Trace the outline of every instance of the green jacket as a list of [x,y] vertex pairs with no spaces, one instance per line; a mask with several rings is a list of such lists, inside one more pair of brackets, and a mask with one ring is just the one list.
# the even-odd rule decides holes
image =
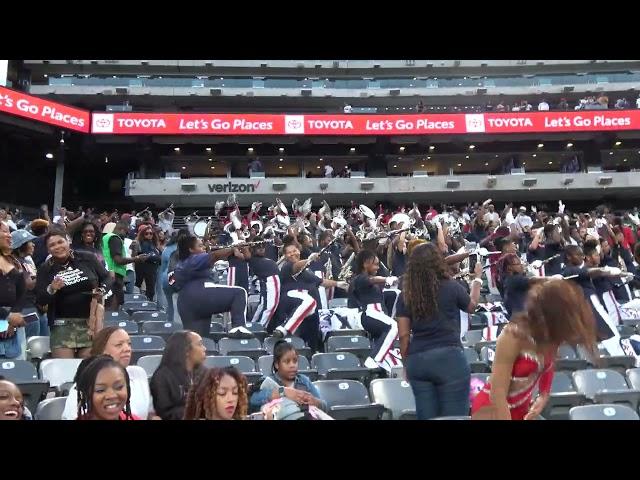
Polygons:
[[[119,265],[115,263],[112,257],[109,247],[109,240],[113,237],[118,235],[112,233],[108,233],[103,236],[102,241],[102,248],[104,257],[109,271],[111,271],[123,277],[127,276],[126,275],[126,265]],[[121,255],[124,259],[126,256],[124,242],[122,242],[122,250]]]

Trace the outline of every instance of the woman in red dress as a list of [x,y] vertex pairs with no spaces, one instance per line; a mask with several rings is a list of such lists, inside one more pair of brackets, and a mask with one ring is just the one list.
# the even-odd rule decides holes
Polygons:
[[[562,280],[552,280],[531,288],[527,298],[525,312],[516,314],[498,337],[490,380],[476,396],[472,405],[472,416],[477,419],[532,420],[540,415],[548,400],[553,378],[555,360],[558,348],[563,343],[582,345],[593,359],[597,358],[595,319],[590,307],[579,289],[570,282]],[[532,398],[537,385],[539,392],[537,399]]]

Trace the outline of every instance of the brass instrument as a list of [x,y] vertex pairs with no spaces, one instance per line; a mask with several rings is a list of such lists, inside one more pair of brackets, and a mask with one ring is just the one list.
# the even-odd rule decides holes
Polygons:
[[231,248],[243,248],[252,247],[263,244],[273,243],[273,239],[265,239],[260,241],[246,242],[240,242],[235,244],[227,245],[218,245],[209,247],[209,251],[213,251],[226,249]]
[[[318,258],[328,250],[333,244],[337,239],[337,237],[334,237],[329,243],[328,245],[324,247],[318,252],[317,251],[318,255],[317,258]],[[298,273],[292,275],[292,279],[297,280],[298,276],[310,265],[311,261],[311,256],[310,258],[306,260],[306,262]]]
[[338,281],[350,281],[353,274],[351,266],[355,257],[355,252],[353,252],[342,267],[338,276]]

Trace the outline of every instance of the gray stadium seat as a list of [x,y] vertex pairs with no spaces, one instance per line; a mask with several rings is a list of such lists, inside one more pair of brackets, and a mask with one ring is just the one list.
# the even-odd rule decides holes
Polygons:
[[51,352],[50,347],[50,336],[33,336],[27,339],[27,354],[29,359],[43,359],[47,357]]
[[135,294],[136,293],[132,294],[124,294],[124,300],[125,302],[134,301],[146,301],[148,300],[145,294],[139,294],[141,293]]
[[624,376],[627,370],[631,368],[635,367],[636,358],[629,356],[604,356],[599,358],[600,364],[597,366],[602,369],[609,369],[614,370]]
[[[283,339],[287,342],[292,344],[298,353],[300,355],[309,358],[311,357],[311,349],[307,346],[302,338],[294,336],[288,336]],[[275,343],[280,339],[275,337],[267,337],[264,341],[264,348],[268,354],[273,354]]]
[[328,352],[349,352],[354,354],[363,362],[371,353],[371,344],[368,338],[363,336],[335,336],[327,339],[326,346]]
[[626,373],[627,379],[629,386],[633,389],[640,390],[640,368],[631,368],[633,369],[628,369]]
[[40,365],[40,377],[44,380],[49,380],[50,386],[56,389],[66,382],[73,382],[77,369],[82,360],[83,359],[44,359]]
[[[310,367],[309,362],[307,358],[299,355],[298,358],[298,373],[306,375],[311,381],[315,381],[318,377],[318,372],[315,370],[311,370]],[[258,369],[265,377],[272,374],[273,355],[264,355],[259,358],[257,363]]]
[[168,317],[166,313],[162,311],[134,311],[131,316],[131,320],[138,323],[155,321],[160,322],[168,322]]
[[480,360],[477,352],[472,348],[468,347],[464,347],[464,353],[472,373],[486,373],[490,372],[490,368],[488,363]]
[[624,404],[629,406],[636,412],[640,401],[640,391],[629,389],[625,379],[620,373],[613,370],[601,369],[592,369],[573,372],[573,380],[578,392],[582,393],[589,399],[601,404]]
[[262,374],[256,371],[256,365],[253,359],[247,356],[234,355],[232,356],[207,356],[204,365],[208,368],[223,368],[231,366],[234,367],[244,374],[249,384],[254,383],[262,378]]
[[471,416],[444,416],[442,417],[435,417],[430,419],[430,420],[443,421],[456,421],[463,420],[461,421],[467,420],[471,420]]
[[255,361],[266,353],[262,346],[261,342],[256,338],[239,339],[223,338],[218,341],[218,348],[221,355],[232,356],[246,356],[251,357]]
[[365,386],[360,382],[353,380],[323,380],[314,382],[314,385],[318,388],[321,398],[326,401],[329,410],[328,414],[337,420],[354,419],[366,419],[373,420],[380,419],[385,410],[384,406],[379,404],[371,403]]
[[30,382],[38,380],[38,375],[35,367],[32,363],[25,360],[16,360],[0,358],[0,375],[13,382]]
[[560,345],[557,355],[555,367],[556,371],[566,370],[571,371],[582,370],[588,368],[588,362],[584,359],[579,358],[572,346],[566,345]]
[[107,311],[106,310],[104,320],[105,318],[105,322],[108,320],[119,320],[117,321],[124,320],[129,321],[130,319],[130,315],[126,312],[122,310],[117,310],[119,311]]
[[131,362],[135,364],[140,357],[148,355],[162,355],[165,345],[165,341],[161,336],[147,335],[134,335],[130,336],[131,340],[132,354]]
[[133,312],[146,311],[158,311],[158,307],[155,302],[145,301],[128,301],[123,304],[121,308],[125,311],[132,316]]
[[494,350],[495,352],[496,346],[496,341],[479,341],[474,345],[474,349],[480,354],[482,350],[482,348],[488,347]]
[[316,369],[320,377],[327,380],[336,379],[349,379],[358,380],[363,382],[369,377],[371,373],[369,369],[361,366],[359,359],[351,353],[346,352],[344,353],[317,353],[312,356],[311,363],[312,368]]
[[329,309],[337,308],[342,307],[347,307],[348,305],[348,299],[346,298],[334,298],[330,300],[328,300],[328,305]]
[[218,347],[216,342],[210,338],[207,337],[203,337],[202,339],[206,350],[206,353],[210,355],[214,355],[219,353]]
[[145,355],[138,359],[136,364],[144,369],[148,377],[150,378],[156,370],[160,364],[163,355]]
[[115,326],[119,327],[123,329],[130,335],[137,335],[139,332],[139,327],[137,323],[131,321],[121,320],[113,320],[105,318],[104,326]]
[[34,415],[34,419],[39,420],[61,420],[64,410],[67,398],[66,396],[62,397],[59,397],[42,400],[37,406]]
[[45,398],[49,390],[49,382],[45,380],[34,380],[29,382],[15,382],[16,385],[22,393],[25,405],[31,413],[35,411],[39,402]]
[[393,420],[407,420],[416,418],[416,413],[415,398],[409,383],[401,379],[393,378],[387,378],[385,379],[376,379],[371,382],[369,389],[372,401],[379,404],[383,405],[387,411],[383,417]]
[[181,329],[177,324],[169,322],[163,321],[145,321],[141,326],[141,331],[142,335],[156,335],[161,337],[166,340],[169,337],[174,333],[181,330]]
[[260,342],[263,342],[265,338],[266,338],[268,334],[264,327],[259,323],[248,322],[245,326]]
[[570,376],[567,372],[557,371],[554,375],[549,399],[542,414],[547,420],[565,420],[569,419],[569,412],[571,408],[587,403],[587,399],[584,394],[577,392]]
[[482,330],[469,330],[465,333],[464,338],[464,342],[466,346],[474,346],[477,342],[482,341]]
[[589,405],[574,407],[570,410],[569,414],[570,420],[639,420],[638,414],[632,409],[627,406],[614,404],[598,404],[596,405]]
[[488,364],[489,366],[492,365],[495,354],[495,345],[493,346],[484,346],[480,351],[480,360]]
[[221,322],[212,322],[210,325],[209,334],[209,338],[210,338],[217,342],[221,339],[227,336],[224,326]]

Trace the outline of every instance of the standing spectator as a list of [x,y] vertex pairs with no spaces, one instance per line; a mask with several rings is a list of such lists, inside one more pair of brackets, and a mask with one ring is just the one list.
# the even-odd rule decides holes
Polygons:
[[623,98],[619,98],[616,102],[614,108],[617,109],[623,109],[625,108],[624,105],[625,100]]
[[91,222],[87,221],[82,224],[80,230],[80,234],[75,237],[72,243],[73,251],[84,251],[95,255],[98,260],[101,264],[106,265],[102,251],[101,244],[101,238],[97,231],[97,227]]
[[569,109],[569,106],[565,98],[561,98],[557,108],[560,110],[565,111]]
[[59,231],[52,231],[46,235],[45,240],[51,258],[38,267],[36,282],[36,300],[39,305],[48,305],[48,319],[51,332],[51,349],[53,358],[87,358],[92,342],[89,324],[91,305],[94,296],[101,298],[110,288],[113,281],[108,273],[93,254],[82,252],[72,252],[65,234]]
[[497,105],[495,109],[496,111],[501,112],[505,111],[505,106],[501,100]]
[[135,283],[138,288],[142,287],[143,280],[145,284],[145,292],[149,301],[154,301],[155,295],[155,290],[158,272],[161,261],[158,236],[152,227],[148,225],[140,225],[136,242],[132,245],[132,249],[134,258],[139,254],[145,255],[144,259],[136,263],[135,268],[136,281]]
[[45,243],[44,238],[48,231],[49,225],[49,221],[42,219],[36,219],[31,222],[30,227],[32,233],[38,238],[34,239],[34,251],[32,256],[34,263],[37,267],[44,262],[48,254]]
[[0,222],[0,318],[8,321],[8,329],[0,334],[0,358],[17,358],[23,354],[24,332],[24,320],[21,314],[26,288],[24,275],[20,262],[12,255],[11,250],[12,237],[6,224]]
[[258,172],[264,172],[264,167],[262,163],[259,158],[254,158],[249,164],[249,165],[248,169],[250,178],[252,174]]
[[333,167],[329,164],[328,163],[324,165],[324,174],[325,178],[332,178],[334,175],[334,171]]
[[549,105],[545,99],[544,99],[539,103],[538,107],[538,111],[549,111]]
[[640,94],[636,100],[636,107],[640,109]]
[[343,110],[343,111],[345,114],[349,114],[352,113],[352,106],[350,104],[346,103],[345,104]]
[[36,305],[35,285],[37,273],[37,269],[31,257],[34,247],[32,240],[37,238],[25,230],[16,230],[11,234],[12,238],[12,248],[14,257],[19,261],[23,269],[26,289],[23,299],[22,310],[22,314],[25,319],[32,317],[36,319],[29,321],[25,326],[25,332],[26,338],[33,336],[49,336],[49,331],[46,314]]
[[500,218],[499,214],[495,211],[495,207],[491,203],[488,207],[488,212],[484,215],[483,219],[485,223],[495,222],[499,222]]
[[520,110],[521,109],[519,104],[515,102],[511,110],[513,112],[519,112]]
[[608,108],[609,98],[603,93],[598,97],[597,102],[599,104],[604,108]]
[[409,381],[415,397],[417,418],[422,420],[442,416],[468,415],[470,404],[469,394],[470,372],[460,341],[460,312],[474,312],[480,295],[482,267],[480,262],[476,263],[470,296],[461,284],[450,278],[442,253],[433,243],[418,245],[412,252],[403,281],[403,287],[396,306],[401,352],[405,367],[405,378]]
[[419,113],[423,113],[425,110],[425,106],[422,100],[420,100],[417,105],[416,107],[416,111]]
[[[145,260],[146,255],[142,254],[130,258],[126,256],[124,242],[125,237],[129,227],[129,222],[125,220],[121,220],[116,223],[114,227],[109,224],[105,225],[104,233],[102,241],[103,254],[109,271],[112,272],[113,284],[113,294],[112,298],[111,309],[115,311],[124,303],[124,280],[127,273],[126,265],[132,263],[137,263]],[[112,227],[114,233],[109,233]]]
[[532,105],[527,102],[529,101],[523,100],[520,110],[523,111],[531,111],[533,107],[532,106]]

